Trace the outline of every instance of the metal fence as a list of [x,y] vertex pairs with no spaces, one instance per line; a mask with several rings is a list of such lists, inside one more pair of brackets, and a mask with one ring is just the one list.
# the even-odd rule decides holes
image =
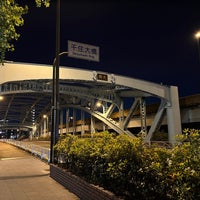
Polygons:
[[31,153],[32,155],[36,156],[42,160],[47,161],[49,164],[50,160],[50,148],[46,148],[38,145],[32,144],[22,141],[18,141],[10,139],[1,139],[2,142],[8,143],[20,148],[26,151]]

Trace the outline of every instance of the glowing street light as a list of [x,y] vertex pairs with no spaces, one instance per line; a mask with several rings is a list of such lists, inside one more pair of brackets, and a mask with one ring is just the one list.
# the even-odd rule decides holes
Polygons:
[[43,118],[46,119],[47,117],[47,115],[43,115]]
[[3,96],[0,96],[0,101],[1,101],[5,98]]
[[200,37],[200,31],[198,31],[195,35],[195,36],[198,40]]
[[199,32],[196,32],[195,37],[197,40],[198,52],[199,62],[200,60],[200,43],[199,45],[200,41],[199,42],[200,38],[200,31],[198,31]]
[[97,102],[96,105],[97,107],[101,107],[102,105],[102,103],[101,102]]
[[[96,104],[97,108],[103,107],[102,108],[102,113],[104,116],[105,112],[105,106],[102,102],[98,101]],[[107,130],[106,129],[106,126],[103,122],[103,131]]]

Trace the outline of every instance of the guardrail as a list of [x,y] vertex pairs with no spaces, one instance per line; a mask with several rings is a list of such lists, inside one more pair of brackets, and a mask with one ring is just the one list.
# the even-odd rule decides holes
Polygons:
[[32,144],[26,142],[20,141],[9,139],[1,139],[0,141],[11,144],[24,150],[29,152],[33,155],[37,156],[38,157],[42,160],[44,160],[48,162],[49,164],[50,160],[50,148],[46,148],[38,145]]

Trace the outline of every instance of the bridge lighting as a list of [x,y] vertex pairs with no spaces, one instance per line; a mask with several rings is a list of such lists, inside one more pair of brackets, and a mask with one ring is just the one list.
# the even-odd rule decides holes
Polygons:
[[47,115],[43,115],[43,118],[46,119],[47,117]]
[[101,101],[97,101],[96,104],[97,109],[98,108],[102,108],[102,112],[104,115],[105,111],[105,106]]
[[0,101],[1,101],[5,98],[3,96],[0,96]]
[[97,107],[101,107],[102,106],[101,102],[97,102],[96,105]]
[[33,108],[31,112],[32,114],[32,124],[35,125],[35,108]]

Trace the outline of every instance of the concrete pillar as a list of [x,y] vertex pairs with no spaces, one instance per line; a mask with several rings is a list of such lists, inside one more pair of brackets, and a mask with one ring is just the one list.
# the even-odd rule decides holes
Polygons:
[[179,101],[178,88],[175,86],[171,86],[169,91],[170,93],[170,105],[167,106],[167,113],[168,131],[168,140],[171,144],[175,144],[176,142],[176,135],[182,133],[181,122],[180,110]]

